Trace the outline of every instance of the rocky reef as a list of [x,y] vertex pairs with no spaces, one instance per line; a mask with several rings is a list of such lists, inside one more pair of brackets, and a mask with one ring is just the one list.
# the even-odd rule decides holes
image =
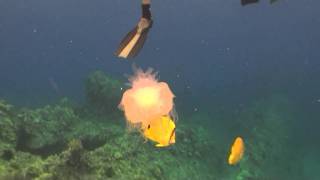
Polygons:
[[[209,173],[210,168],[201,162],[201,159],[205,160],[204,155],[209,155],[214,146],[209,139],[203,137],[199,139],[201,127],[190,128],[182,124],[178,131],[179,136],[177,141],[182,142],[174,146],[164,149],[157,149],[152,142],[146,142],[144,138],[137,132],[127,132],[126,127],[120,124],[114,124],[107,121],[104,123],[99,120],[93,120],[83,119],[75,114],[70,106],[55,105],[33,110],[27,110],[23,109],[21,113],[17,114],[16,125],[19,129],[12,128],[9,138],[0,138],[4,141],[8,139],[13,139],[5,144],[1,142],[1,145],[6,145],[2,152],[0,163],[0,179],[68,179],[68,180],[77,179],[166,179],[170,178],[177,179],[192,177],[200,177],[213,179],[213,174]],[[175,165],[177,169],[173,171],[171,170]],[[214,166],[219,166],[218,161]],[[55,119],[55,123],[50,121]],[[202,171],[201,175],[197,174]]]
[[14,150],[17,144],[17,128],[15,122],[15,118],[13,108],[13,106],[9,104],[2,100],[0,100],[0,155],[3,159],[8,160],[12,159]]
[[26,152],[30,152],[34,154],[44,155],[51,154],[60,150],[69,139],[71,135],[70,134],[72,131],[72,125],[79,121],[79,118],[75,114],[72,108],[66,105],[65,106],[62,101],[60,104],[52,106],[48,105],[42,108],[32,110],[28,109],[22,109],[20,113],[17,115],[18,119],[17,125],[18,127],[18,142],[17,147],[18,149]]
[[241,162],[238,167],[234,168],[230,178],[239,180],[254,179],[252,180],[269,179],[286,179],[290,176],[290,179],[304,179],[301,172],[302,168],[300,163],[301,157],[297,156],[298,152],[293,151],[297,148],[290,142],[293,133],[291,127],[292,123],[294,120],[295,108],[285,96],[277,95],[273,95],[273,96],[258,100],[251,105],[251,107],[244,110],[240,114],[234,125],[241,129],[241,133],[245,137],[246,143],[246,151],[244,159]]
[[[190,127],[184,124],[179,125],[177,141],[182,142],[168,148],[161,149],[155,148],[153,143],[145,141],[139,132],[128,132],[123,119],[117,108],[121,95],[121,81],[115,80],[101,72],[96,72],[89,76],[86,82],[86,103],[81,107],[72,105],[66,98],[56,104],[34,109],[24,108],[15,108],[2,100],[0,104],[0,179],[35,179],[39,180],[62,179],[135,179],[166,179],[170,178],[177,179],[192,177],[200,177],[213,179],[212,169],[200,162],[206,159],[202,155],[209,155],[214,145],[207,137],[201,137],[201,127]],[[177,167],[173,172],[172,167]]]
[[[239,134],[245,138],[246,148],[244,159],[238,165],[231,167],[226,162],[230,143],[218,139],[210,133],[210,126],[201,126],[197,122],[202,121],[202,116],[195,117],[188,122],[182,120],[177,122],[176,138],[176,144],[167,148],[156,148],[153,143],[145,140],[139,132],[127,130],[124,118],[116,108],[122,93],[121,89],[122,83],[101,72],[95,72],[86,80],[86,103],[82,106],[74,105],[66,99],[62,99],[59,103],[35,109],[21,108],[16,108],[4,101],[0,101],[0,179],[11,180],[57,180],[70,180],[141,179],[155,180],[168,179],[235,179],[239,180],[246,179],[276,179],[288,176],[288,173],[297,173],[298,165],[288,165],[287,161],[293,160],[289,152],[290,147],[288,141],[291,132],[286,123],[290,121],[292,112],[287,101],[280,98],[259,101],[241,113],[233,124],[240,130]],[[281,169],[272,168],[273,164],[278,164]],[[277,176],[280,170],[283,176]]]
[[90,74],[85,83],[85,92],[87,104],[86,108],[89,110],[96,112],[94,113],[107,114],[114,113],[118,111],[118,105],[120,101],[122,94],[122,88],[124,83],[119,80],[115,79],[101,71],[97,71],[91,74]]

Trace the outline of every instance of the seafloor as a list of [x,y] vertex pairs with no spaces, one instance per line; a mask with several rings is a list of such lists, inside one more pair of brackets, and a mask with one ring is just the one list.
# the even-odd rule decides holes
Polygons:
[[[27,180],[31,179],[42,180],[95,180],[116,179],[123,180],[134,179],[145,180],[159,179],[204,180],[209,179],[216,180],[269,180],[292,179],[305,179],[301,156],[293,150],[295,145],[290,138],[293,132],[288,125],[293,117],[293,107],[284,96],[276,95],[258,100],[243,110],[225,117],[204,112],[198,112],[186,118],[180,110],[180,119],[177,123],[176,144],[167,148],[156,148],[152,142],[148,142],[136,131],[127,129],[122,112],[117,107],[122,93],[119,89],[123,83],[100,72],[96,72],[89,76],[85,83],[86,89],[86,101],[84,105],[75,105],[65,98],[55,105],[49,105],[35,109],[15,107],[4,100],[0,100],[0,180]],[[226,163],[232,141],[238,134],[244,138],[246,147],[244,157],[238,165],[231,166]],[[232,117],[233,123],[221,125],[226,122]]]

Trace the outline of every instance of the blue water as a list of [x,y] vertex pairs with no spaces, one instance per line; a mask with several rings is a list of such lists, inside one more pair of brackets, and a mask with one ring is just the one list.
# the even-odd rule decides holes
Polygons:
[[113,54],[121,39],[135,24],[140,16],[140,2],[127,0],[110,1],[92,0],[0,0],[0,97],[18,106],[37,106],[57,102],[59,98],[66,96],[77,102],[84,102],[84,81],[90,72],[99,69],[115,77],[126,79],[124,74],[132,74],[132,63],[144,69],[151,67],[159,71],[160,79],[169,83],[176,96],[176,103],[186,116],[198,111],[226,111],[233,113],[256,99],[269,96],[274,93],[283,93],[298,106],[299,118],[294,123],[297,141],[303,141],[307,151],[310,145],[318,147],[320,135],[318,131],[320,115],[320,10],[320,2],[315,0],[280,0],[272,5],[263,0],[258,4],[242,7],[239,1],[209,0],[170,0],[152,1],[152,10],[154,23],[144,48],[136,59],[126,60],[119,59]]

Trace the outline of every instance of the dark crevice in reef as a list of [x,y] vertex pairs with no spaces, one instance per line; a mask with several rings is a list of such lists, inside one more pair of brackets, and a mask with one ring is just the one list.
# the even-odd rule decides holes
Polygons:
[[85,138],[81,138],[81,141],[84,149],[91,151],[102,146],[106,143],[106,139],[94,138],[95,139],[88,137],[83,137]]
[[25,151],[23,150],[26,149],[27,140],[31,137],[30,136],[25,130],[25,129],[20,127],[17,133],[17,143],[16,147],[17,145],[16,149],[21,151]]
[[39,155],[43,157],[47,157],[54,154],[58,154],[62,152],[65,148],[66,147],[66,143],[61,142],[57,142],[57,143],[45,146],[40,148],[35,149],[27,148],[26,148],[22,151],[28,152],[32,154]]
[[5,150],[2,155],[1,158],[7,161],[9,161],[14,158],[14,152],[11,150]]
[[[65,140],[59,140],[54,143],[49,145],[43,146],[40,148],[30,148],[28,145],[31,139],[32,139],[32,135],[28,134],[24,128],[20,128],[18,132],[18,134],[16,150],[26,152],[28,152],[35,155],[39,155],[43,157],[47,157],[54,154],[58,154],[65,150],[67,146],[68,141],[67,143]],[[102,146],[106,143],[106,139],[104,138],[100,138],[84,137],[79,139],[81,140],[81,141],[85,150],[91,151],[96,149]]]
[[53,154],[57,154],[62,152],[65,148],[66,147],[66,143],[62,140],[50,145],[43,146],[40,148],[31,148],[28,146],[28,142],[31,140],[32,136],[26,132],[27,131],[23,128],[19,128],[19,130],[17,134],[18,136],[17,141],[17,145],[16,150],[24,152],[28,152],[35,155],[39,155],[43,157],[47,157]]

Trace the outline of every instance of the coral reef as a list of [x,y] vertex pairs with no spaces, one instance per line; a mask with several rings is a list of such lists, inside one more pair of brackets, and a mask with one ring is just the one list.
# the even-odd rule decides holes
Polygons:
[[[287,179],[287,177],[296,177],[290,179],[303,179],[300,174],[299,158],[289,152],[293,148],[290,144],[288,138],[292,132],[289,127],[294,113],[289,101],[281,96],[264,99],[255,103],[250,107],[241,112],[233,122],[227,133],[231,136],[240,135],[244,138],[245,148],[244,158],[235,166],[230,166],[226,163],[229,152],[229,146],[233,138],[228,142],[217,135],[222,122],[217,123],[212,127],[210,116],[199,113],[188,120],[177,121],[176,128],[176,144],[167,148],[159,149],[154,147],[153,143],[144,139],[139,132],[127,130],[123,117],[118,115],[119,111],[113,111],[113,106],[117,107],[120,100],[120,83],[111,79],[100,72],[96,72],[87,80],[87,104],[83,107],[75,107],[66,98],[57,104],[35,109],[17,108],[3,101],[0,101],[0,179],[9,180],[57,180],[71,180],[140,179],[156,180],[167,179],[233,179],[240,180]],[[200,123],[205,121],[204,126]]]
[[97,113],[101,113],[105,114],[110,113],[114,114],[114,112],[119,111],[117,107],[121,99],[123,82],[122,84],[122,82],[111,77],[105,74],[105,73],[101,71],[97,71],[93,73],[87,78],[87,79],[85,83],[85,90],[86,98],[88,105],[86,108]]
[[292,150],[294,147],[289,143],[289,138],[293,132],[290,131],[290,124],[293,120],[294,108],[290,104],[289,100],[282,96],[277,95],[272,97],[255,102],[252,107],[247,109],[242,112],[236,124],[241,128],[245,137],[246,147],[245,157],[236,170],[235,177],[231,177],[238,180],[247,179],[286,179],[286,177],[291,177],[291,179],[303,179],[301,176],[301,168],[298,163],[288,163],[291,162],[299,162],[300,160],[297,155],[292,154]]
[[[34,179],[38,180],[65,179],[160,179],[179,179],[193,177],[196,179],[214,179],[212,169],[208,166],[200,162],[205,160],[204,156],[210,155],[214,149],[217,149],[201,127],[196,127],[180,125],[178,131],[178,140],[181,142],[175,146],[165,149],[158,149],[154,148],[152,143],[146,142],[139,132],[128,132],[123,124],[110,123],[110,121],[90,120],[75,114],[72,107],[63,103],[58,104],[36,109],[21,109],[17,114],[17,119],[11,122],[13,127],[18,126],[20,131],[11,131],[17,136],[15,140],[11,142],[10,152],[6,152],[4,156],[0,160],[0,179]],[[218,161],[211,161],[212,166],[219,166]],[[7,138],[1,137],[1,143]],[[179,164],[176,170],[171,169]],[[217,175],[219,171],[215,171]]]
[[[73,113],[71,107],[64,107],[57,105],[33,110],[24,110],[19,114],[19,118],[28,117],[28,119],[20,119],[19,126],[24,125],[30,139],[26,142],[25,147],[12,152],[12,158],[8,159],[2,158],[0,161],[0,179],[35,179],[39,180],[62,179],[148,179],[167,179],[173,177],[176,179],[181,179],[178,177],[199,177],[198,179],[208,178],[210,176],[208,168],[200,163],[202,156],[210,154],[213,148],[213,145],[208,138],[201,134],[202,129],[198,127],[190,129],[186,126],[182,126],[179,130],[179,145],[163,150],[155,149],[151,143],[146,143],[138,132],[127,132],[126,129],[118,124],[111,124],[108,122],[102,124],[98,121],[89,122],[78,117]],[[51,143],[64,149],[60,152],[46,152],[42,151],[36,152],[30,150],[33,146],[37,148],[42,147],[46,147]],[[64,139],[58,132],[50,130],[50,127],[54,128],[61,129],[60,134],[66,135]],[[94,145],[88,142],[100,141],[95,138],[104,139],[104,141]],[[53,124],[49,120],[55,117],[57,122],[62,125]],[[66,146],[57,145],[57,141],[67,142]],[[172,171],[172,167],[176,166],[177,162],[180,168],[176,171]],[[61,119],[67,122],[61,122],[55,115],[61,113]],[[64,123],[68,123],[69,128],[64,132]],[[48,125],[40,125],[46,121]],[[206,169],[208,172],[199,174],[199,172],[204,172]],[[73,131],[72,136],[67,132]],[[66,121],[66,117],[71,119]],[[74,125],[76,120],[78,125]],[[99,138],[97,134],[101,134]]]
[[17,143],[17,135],[16,133],[17,129],[15,123],[14,125],[15,118],[13,115],[13,106],[5,102],[0,100],[0,155],[3,159],[10,160],[13,156],[13,152],[15,147]]
[[72,125],[76,123],[79,119],[75,114],[72,108],[62,103],[54,106],[48,105],[42,108],[36,109],[34,110],[24,109],[17,115],[19,120],[18,124],[19,130],[18,134],[19,138],[18,145],[18,149],[23,151],[27,151],[36,154],[45,155],[60,151],[68,141],[69,134],[72,130]]

